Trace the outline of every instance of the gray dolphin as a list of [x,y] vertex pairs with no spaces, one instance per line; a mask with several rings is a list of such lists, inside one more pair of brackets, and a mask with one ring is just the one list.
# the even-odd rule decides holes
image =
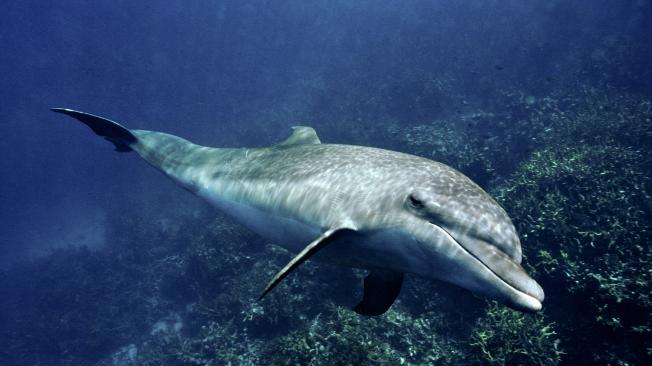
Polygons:
[[262,293],[261,298],[271,291],[285,276],[309,258],[370,270],[364,281],[363,299],[353,310],[364,315],[380,315],[389,309],[399,293],[405,273],[446,281],[502,302],[513,308],[524,311],[539,311],[544,297],[543,289],[522,269],[520,240],[508,215],[486,192],[461,173],[443,164],[412,155],[370,147],[321,143],[315,131],[308,127],[294,127],[293,133],[283,142],[267,148],[213,148],[196,145],[174,135],[144,130],[130,130],[111,120],[71,109],[55,108],[51,110],[76,118],[115,145],[117,152],[135,151],[150,164],[163,172],[186,189],[205,199],[260,235],[298,254],[273,278]]

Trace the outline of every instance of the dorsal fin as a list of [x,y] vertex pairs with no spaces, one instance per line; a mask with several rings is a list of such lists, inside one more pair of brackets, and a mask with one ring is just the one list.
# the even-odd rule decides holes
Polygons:
[[280,143],[274,146],[288,146],[310,144],[322,144],[314,129],[310,127],[302,126],[292,126],[293,131],[292,134],[286,139]]

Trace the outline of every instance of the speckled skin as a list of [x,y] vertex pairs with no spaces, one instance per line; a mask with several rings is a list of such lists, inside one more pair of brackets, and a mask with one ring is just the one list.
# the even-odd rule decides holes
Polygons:
[[316,255],[318,259],[361,268],[384,268],[447,281],[502,301],[519,310],[540,310],[544,290],[522,270],[520,242],[511,221],[503,209],[482,189],[461,173],[443,164],[408,154],[368,147],[320,143],[312,128],[300,127],[284,143],[266,148],[219,149],[199,146],[175,136],[151,131],[131,130],[139,142],[129,145],[152,165],[161,170],[184,187],[209,201],[268,239],[297,253],[321,233],[331,228],[344,227],[355,229],[357,234],[329,245]]

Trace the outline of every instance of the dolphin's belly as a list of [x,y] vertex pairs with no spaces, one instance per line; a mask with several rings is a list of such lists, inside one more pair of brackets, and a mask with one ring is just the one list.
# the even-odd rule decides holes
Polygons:
[[[414,268],[417,260],[410,255],[412,239],[403,237],[390,231],[383,231],[356,236],[348,240],[339,241],[331,244],[316,254],[313,259],[319,261],[359,268],[389,268],[401,271]],[[297,220],[281,216],[247,205],[225,199],[221,196],[200,190],[197,194],[231,217],[270,242],[285,248],[291,252],[298,253],[321,234],[320,228],[303,223]]]
[[348,240],[334,242],[315,255],[319,259],[329,262],[358,268],[369,269],[379,268],[390,269],[400,272],[420,274],[425,272],[430,265],[424,256],[420,255],[419,244],[412,238],[392,230],[381,230],[373,232],[361,234]]
[[[420,252],[413,250],[417,245],[412,238],[407,238],[394,232],[388,230],[359,235],[347,240],[335,242],[318,252],[313,259],[318,261],[358,268],[368,269],[377,268],[388,268],[403,272],[420,273],[424,272],[423,266],[428,264],[414,254]],[[216,195],[200,191],[198,194],[209,201],[213,205],[265,239],[294,253],[298,253],[321,234],[320,228],[308,225],[297,220],[273,214],[257,208],[228,200]]]
[[311,226],[293,219],[284,217],[247,205],[239,203],[205,191],[200,191],[197,194],[219,209],[262,237],[293,252],[299,252],[307,245],[321,234],[319,228]]

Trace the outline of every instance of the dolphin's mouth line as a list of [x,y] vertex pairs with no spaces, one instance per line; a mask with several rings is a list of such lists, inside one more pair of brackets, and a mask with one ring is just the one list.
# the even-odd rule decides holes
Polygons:
[[440,229],[447,235],[465,252],[481,264],[485,268],[488,270],[506,286],[511,289],[520,294],[529,298],[539,304],[540,307],[541,301],[531,294],[520,289],[508,282],[501,276],[474,254],[466,248],[447,230],[437,225],[430,223],[434,226]]

